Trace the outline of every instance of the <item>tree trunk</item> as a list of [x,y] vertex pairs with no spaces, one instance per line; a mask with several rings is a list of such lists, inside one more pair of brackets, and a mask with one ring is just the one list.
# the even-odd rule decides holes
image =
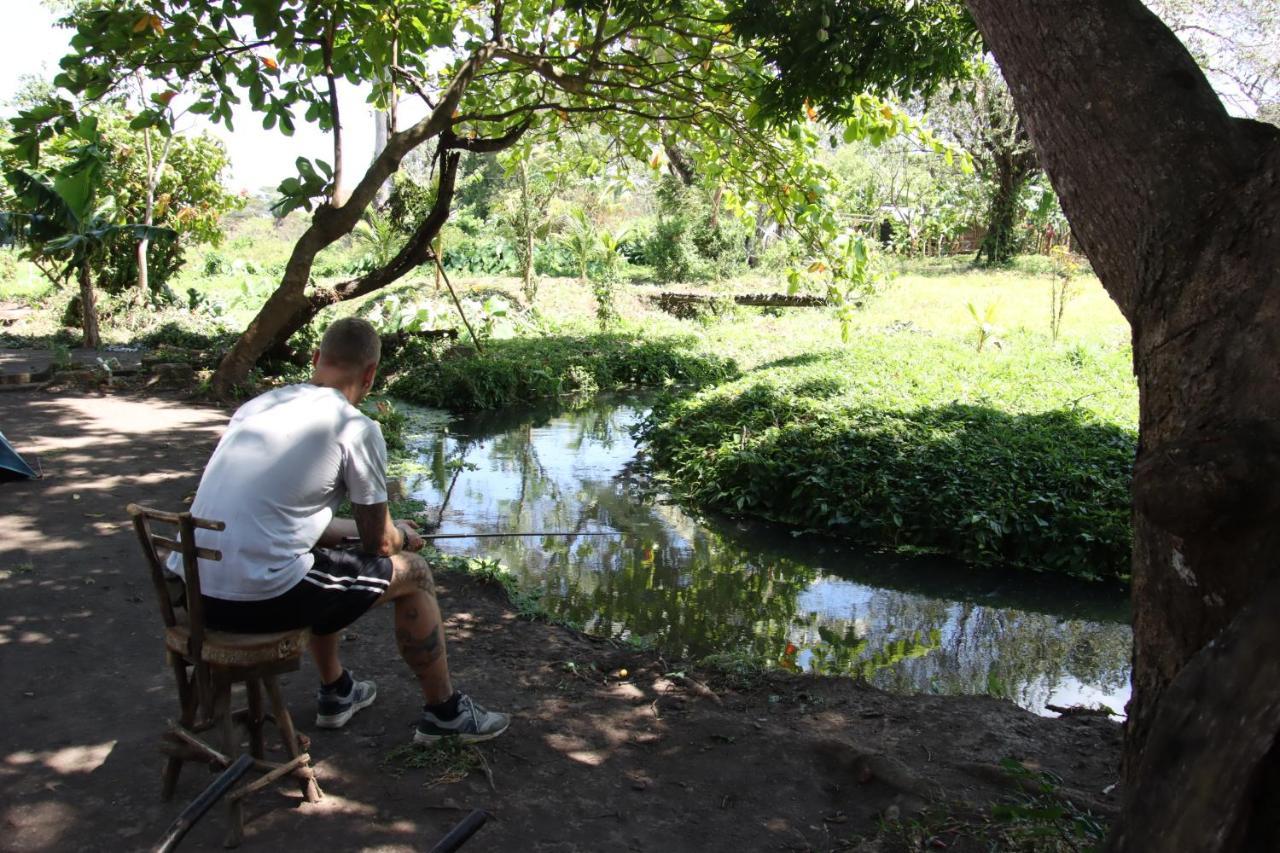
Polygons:
[[527,303],[532,305],[535,300],[537,292],[534,267],[535,242],[532,230],[528,230],[523,239],[523,248],[521,252],[522,270],[522,291]]
[[283,300],[273,308],[272,302],[285,288],[278,289],[259,314],[260,319],[272,308],[272,332],[262,352],[287,352],[289,338],[309,323],[322,310],[335,304],[369,294],[396,281],[431,258],[431,247],[447,219],[454,192],[459,156],[456,152],[446,152],[442,157],[437,197],[430,211],[394,258],[382,267],[357,278],[326,288],[315,288],[312,293],[297,299]]
[[[137,276],[137,287],[140,301],[144,299],[149,291],[149,278],[148,259],[149,239],[143,238],[138,241],[136,249],[136,259],[138,271]],[[149,215],[145,224],[152,225]]]
[[1261,629],[1246,608],[1277,575],[1280,532],[1280,228],[1280,133],[1262,124],[1229,117],[1185,48],[1139,0],[1082,0],[1069,4],[1014,0],[967,0],[982,33],[1001,66],[1027,128],[1078,238],[1102,282],[1131,323],[1140,399],[1140,445],[1134,479],[1134,671],[1124,756],[1125,805],[1111,842],[1113,850],[1280,850],[1276,745],[1278,695],[1272,678],[1238,678],[1251,649],[1276,649],[1275,616]]
[[1016,229],[1021,219],[1020,196],[1030,174],[1016,170],[1012,165],[1003,163],[998,166],[998,173],[989,206],[987,231],[979,247],[976,258],[978,263],[988,266],[995,266],[1007,263],[1013,258],[1017,248]]
[[87,259],[80,264],[78,271],[78,277],[81,301],[81,310],[83,330],[83,346],[96,351],[101,345],[95,295],[93,288],[89,263]]

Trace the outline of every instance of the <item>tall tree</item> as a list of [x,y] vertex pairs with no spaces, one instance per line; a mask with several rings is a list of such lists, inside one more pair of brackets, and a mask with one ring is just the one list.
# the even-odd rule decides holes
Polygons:
[[[157,0],[144,12],[131,0],[95,0],[71,18],[77,32],[56,84],[90,100],[111,94],[137,71],[176,90],[196,80],[206,84],[192,110],[229,125],[242,92],[267,127],[293,132],[295,108],[332,135],[332,163],[299,160],[299,175],[282,182],[283,211],[302,206],[312,211],[310,225],[295,245],[279,286],[222,361],[213,381],[215,392],[229,395],[266,351],[282,345],[323,307],[375,291],[431,259],[431,242],[448,216],[461,153],[501,151],[527,135],[551,136],[590,122],[638,158],[661,150],[664,130],[703,163],[708,177],[733,176],[741,186],[788,187],[786,193],[762,193],[783,217],[818,218],[813,210],[821,183],[798,152],[816,141],[815,132],[794,126],[781,133],[752,118],[751,97],[763,72],[758,56],[736,43],[724,24],[721,0],[685,0],[660,6],[631,0],[447,2],[443,0],[394,0],[385,4],[336,0]],[[347,282],[312,287],[311,272],[316,254],[352,230],[383,185],[411,151],[430,143],[436,147],[437,202],[392,261]],[[384,108],[399,96],[418,98],[427,108],[423,118],[391,133],[386,147],[363,172],[346,162],[337,91],[349,81],[372,85],[377,106]],[[856,131],[899,121],[869,98]],[[39,123],[34,121],[25,143],[34,155],[39,140]],[[166,121],[163,109],[139,117],[139,126]]]
[[[1093,268],[1132,325],[1135,368],[1140,388],[1140,448],[1134,476],[1135,545],[1133,558],[1134,668],[1124,756],[1124,811],[1111,839],[1112,850],[1274,850],[1280,847],[1280,628],[1273,613],[1280,600],[1280,524],[1280,298],[1280,130],[1260,122],[1231,117],[1186,48],[1139,0],[1081,0],[1072,4],[1019,0],[966,0],[972,17],[1005,76],[1031,139]],[[790,44],[794,23],[756,27],[784,73],[773,86],[777,100],[811,97],[838,111],[848,97],[814,84],[806,72],[833,60],[819,51],[800,52]],[[834,55],[872,65],[877,48],[862,31],[844,34],[843,21],[830,24]],[[882,14],[931,16],[934,24],[955,24],[959,3],[884,3]],[[827,2],[744,2],[761,19],[826,14]],[[836,6],[866,12],[867,3]]]
[[953,91],[954,98],[936,98],[929,117],[970,155],[977,174],[987,189],[986,231],[977,253],[978,262],[993,265],[1008,263],[1019,248],[1016,230],[1024,215],[1022,195],[1038,171],[1038,159],[998,69],[981,62],[972,79]]

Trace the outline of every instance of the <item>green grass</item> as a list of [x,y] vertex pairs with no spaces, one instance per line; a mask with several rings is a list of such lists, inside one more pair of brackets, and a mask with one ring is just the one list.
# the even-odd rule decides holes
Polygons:
[[387,390],[393,396],[424,405],[465,411],[503,407],[570,393],[587,393],[631,387],[679,384],[700,385],[736,375],[734,362],[700,350],[697,339],[688,335],[643,338],[636,334],[557,335],[489,341],[482,353],[469,349],[460,354],[437,356],[425,346],[400,356]]
[[[847,346],[830,311],[737,308],[701,321],[679,320],[657,310],[644,297],[661,289],[630,275],[617,294],[621,323],[603,335],[596,326],[591,290],[574,280],[543,278],[535,306],[495,326],[482,355],[467,347],[408,345],[384,364],[384,390],[412,402],[462,411],[516,405],[546,397],[642,386],[703,387],[701,394],[663,407],[649,428],[655,459],[679,493],[700,506],[771,519],[896,547],[924,547],[980,562],[1002,562],[1093,577],[1123,576],[1128,560],[1128,486],[1138,414],[1127,323],[1092,275],[1077,277],[1058,342],[1049,338],[1050,270],[1042,258],[1023,258],[1001,271],[974,269],[965,258],[898,263],[895,276],[856,316]],[[222,248],[192,250],[189,264],[172,284],[183,304],[148,312],[103,313],[105,341],[176,345],[217,355],[252,316],[286,260],[297,222],[277,228],[256,220],[239,224]],[[6,329],[3,343],[35,345],[76,338],[56,323],[68,294],[52,292],[22,264],[0,271],[0,297],[34,302],[44,309]],[[433,318],[430,325],[461,328],[447,295],[427,275],[324,311],[314,327],[350,313],[376,317],[389,294]],[[781,274],[670,288],[716,294],[786,290]],[[494,293],[519,294],[516,279],[454,277],[460,297],[476,307]],[[316,270],[318,284],[349,274],[359,260],[356,247],[342,242],[326,252]],[[993,324],[992,338],[980,353],[970,307]],[[390,411],[387,426],[392,438],[405,427]]]
[[466,575],[476,580],[499,587],[521,619],[557,625],[579,631],[583,630],[583,625],[557,616],[544,606],[538,594],[523,589],[514,575],[498,561],[481,558],[466,557],[447,554],[432,548],[422,552],[424,557],[434,570]]
[[737,380],[658,407],[645,430],[653,460],[683,498],[705,508],[766,519],[891,546],[923,547],[980,563],[999,563],[1061,571],[1087,578],[1126,576],[1129,550],[1129,479],[1136,442],[1126,354],[1082,345],[1058,348],[1022,346],[979,354],[958,340],[904,332],[867,334],[843,349],[803,354],[761,365]]

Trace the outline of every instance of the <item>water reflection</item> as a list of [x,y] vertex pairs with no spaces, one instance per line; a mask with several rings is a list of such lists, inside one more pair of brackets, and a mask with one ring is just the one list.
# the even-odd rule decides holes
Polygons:
[[671,657],[698,657],[717,652],[738,651],[766,663],[807,671],[852,674],[894,691],[997,694],[1038,712],[1047,704],[1104,703],[1119,711],[1127,700],[1130,635],[1122,594],[1047,576],[982,572],[940,559],[876,555],[821,539],[729,522],[700,521],[647,493],[629,472],[637,450],[628,430],[644,413],[643,402],[597,398],[575,409],[550,408],[489,413],[446,423],[438,418],[413,439],[423,464],[406,482],[407,489],[436,509],[443,532],[539,531],[588,532],[615,531],[626,535],[443,540],[444,550],[499,558],[554,611],[602,634],[650,636]]

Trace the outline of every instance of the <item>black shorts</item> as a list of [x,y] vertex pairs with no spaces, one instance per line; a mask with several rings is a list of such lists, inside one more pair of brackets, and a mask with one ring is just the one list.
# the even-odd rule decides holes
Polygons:
[[392,559],[367,554],[356,550],[316,548],[314,565],[296,585],[274,598],[255,601],[239,601],[202,596],[206,626],[211,629],[239,633],[266,633],[307,628],[317,635],[333,634],[350,625],[368,610],[388,589],[393,574]]

